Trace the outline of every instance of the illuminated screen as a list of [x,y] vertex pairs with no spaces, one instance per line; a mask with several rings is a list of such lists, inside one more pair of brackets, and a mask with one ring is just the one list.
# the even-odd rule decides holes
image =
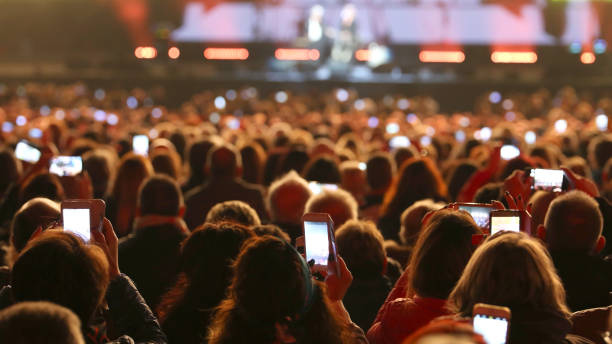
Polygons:
[[500,231],[509,231],[520,232],[520,216],[491,216],[491,236]]
[[64,230],[71,232],[83,239],[87,243],[90,239],[90,209],[63,209],[63,222]]
[[473,325],[475,332],[481,334],[484,338],[487,344],[505,344],[507,336],[508,323],[507,319],[499,317],[490,316],[488,315],[478,314],[474,316]]
[[563,185],[564,173],[562,170],[538,169],[532,169],[530,174],[534,181],[533,185],[533,189],[540,190],[557,191],[561,191],[562,185]]
[[[515,5],[513,0],[498,1],[494,0],[421,0],[417,1],[401,0],[357,0],[352,2],[355,6],[354,32],[358,43],[365,44],[386,40],[389,44],[423,44],[447,42],[470,45],[550,45],[593,42],[601,33],[599,12],[593,3],[586,1],[575,1],[557,2],[563,5],[557,17],[551,18],[545,10],[545,1],[521,2]],[[295,42],[300,38],[312,40],[328,39],[333,41],[341,25],[342,3],[335,0],[287,0],[280,2],[221,2],[209,4],[205,1],[192,1],[185,5],[182,16],[182,23],[173,33],[172,39],[179,42]],[[558,40],[546,31],[547,20],[553,23],[566,22]],[[319,3],[324,11],[319,11],[322,25],[309,25],[313,6]]]
[[36,163],[41,157],[41,152],[37,149],[31,146],[24,142],[19,142],[16,147],[15,151],[15,155],[18,159],[32,163]]
[[472,217],[478,226],[482,228],[489,228],[489,224],[491,208],[487,207],[467,206],[460,205],[459,208],[461,210],[467,211]]
[[137,154],[145,156],[148,154],[149,144],[149,138],[145,135],[135,135],[133,138],[133,151]]
[[313,222],[307,221],[304,223],[305,233],[305,240],[306,258],[308,262],[314,259],[316,265],[327,265],[329,254],[329,244],[327,224],[326,222]]
[[61,176],[74,176],[82,172],[82,168],[83,166],[81,157],[60,156],[52,159],[50,167],[48,172]]

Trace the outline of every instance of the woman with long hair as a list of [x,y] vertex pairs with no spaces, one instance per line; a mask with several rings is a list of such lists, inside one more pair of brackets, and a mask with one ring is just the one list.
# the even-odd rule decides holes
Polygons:
[[381,216],[377,224],[386,239],[391,239],[399,242],[400,218],[403,211],[417,201],[424,199],[432,199],[435,201],[446,201],[447,193],[447,188],[436,165],[431,159],[424,157],[409,159],[403,163],[393,183],[385,195],[381,211]]
[[339,258],[341,276],[330,275],[327,280],[327,286],[312,279],[308,265],[295,249],[287,243],[277,238],[268,235],[249,240],[235,262],[235,273],[227,295],[216,310],[209,330],[208,343],[215,344],[257,343],[262,344],[289,343],[319,343],[334,344],[367,342],[361,330],[352,323],[343,305],[341,300],[352,279],[343,261]]
[[472,243],[472,236],[481,232],[469,213],[448,209],[438,211],[433,214],[417,240],[415,247],[406,271],[379,311],[374,323],[368,332],[368,338],[372,344],[400,344],[405,338],[437,317],[450,314],[446,308],[446,300],[462,273],[474,250]]
[[107,206],[106,213],[108,218],[113,223],[118,237],[123,237],[130,233],[132,229],[132,224],[136,214],[138,199],[139,189],[143,181],[153,174],[153,169],[151,163],[145,157],[132,153],[127,153],[120,160],[112,189],[110,194],[106,202]]
[[508,307],[511,311],[510,343],[571,343],[571,337],[566,337],[572,327],[569,319],[570,313],[565,301],[565,290],[546,249],[536,240],[523,233],[511,232],[501,232],[488,240],[477,249],[465,269],[464,273],[449,297],[448,304],[449,309],[461,316],[471,316],[474,304],[481,303]]

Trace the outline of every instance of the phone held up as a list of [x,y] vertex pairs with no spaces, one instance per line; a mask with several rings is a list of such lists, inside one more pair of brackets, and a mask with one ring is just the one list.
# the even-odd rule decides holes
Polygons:
[[62,222],[64,230],[72,233],[76,235],[86,242],[91,241],[91,231],[101,231],[105,214],[105,202],[100,199],[72,199],[61,202]]
[[335,241],[333,221],[328,213],[308,213],[303,215],[302,220],[303,224],[305,251],[306,260],[310,265],[313,261],[312,268],[313,274],[319,274],[323,276],[330,274],[340,275]]
[[511,313],[510,308],[479,303],[473,307],[473,327],[475,332],[483,336],[487,344],[503,344],[507,343],[511,317]]

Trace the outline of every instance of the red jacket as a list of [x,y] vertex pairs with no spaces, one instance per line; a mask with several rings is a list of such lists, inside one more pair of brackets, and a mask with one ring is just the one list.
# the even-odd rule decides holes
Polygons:
[[379,311],[376,319],[366,335],[371,344],[401,344],[405,338],[420,328],[426,325],[432,320],[438,317],[451,314],[445,307],[446,300],[434,298],[422,298],[417,296],[411,299],[401,298],[386,302]]

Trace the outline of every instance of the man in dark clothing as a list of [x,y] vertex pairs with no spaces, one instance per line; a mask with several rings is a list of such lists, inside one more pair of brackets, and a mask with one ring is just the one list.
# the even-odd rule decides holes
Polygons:
[[595,200],[581,191],[573,191],[556,198],[551,204],[546,216],[544,226],[540,226],[538,230],[539,236],[546,241],[557,271],[564,285],[567,296],[567,303],[571,310],[575,311],[609,305],[612,288],[612,265],[596,255],[605,245],[605,239],[601,236],[603,223],[602,215]]
[[207,167],[210,177],[208,181],[204,184],[191,190],[185,195],[186,212],[184,217],[185,221],[190,229],[194,229],[205,221],[208,212],[214,205],[225,201],[236,200],[242,201],[246,203],[256,210],[263,223],[267,219],[267,215],[264,204],[264,189],[260,186],[248,183],[244,181],[240,178],[241,172],[241,158],[234,148],[228,145],[213,147],[207,156]]
[[170,178],[162,175],[155,175],[144,182],[139,193],[139,215],[135,220],[133,232],[127,237],[121,239],[119,246],[120,269],[134,280],[143,297],[152,309],[156,308],[162,295],[174,284],[179,268],[179,262],[180,244],[187,236],[189,232],[181,217],[184,210],[182,195],[178,184]]
[[336,241],[338,252],[342,257],[353,276],[353,281],[344,297],[343,302],[353,321],[361,328],[370,328],[376,316],[379,309],[383,304],[391,289],[391,282],[385,275],[387,260],[383,246],[383,237],[372,222],[349,220],[336,231]]

